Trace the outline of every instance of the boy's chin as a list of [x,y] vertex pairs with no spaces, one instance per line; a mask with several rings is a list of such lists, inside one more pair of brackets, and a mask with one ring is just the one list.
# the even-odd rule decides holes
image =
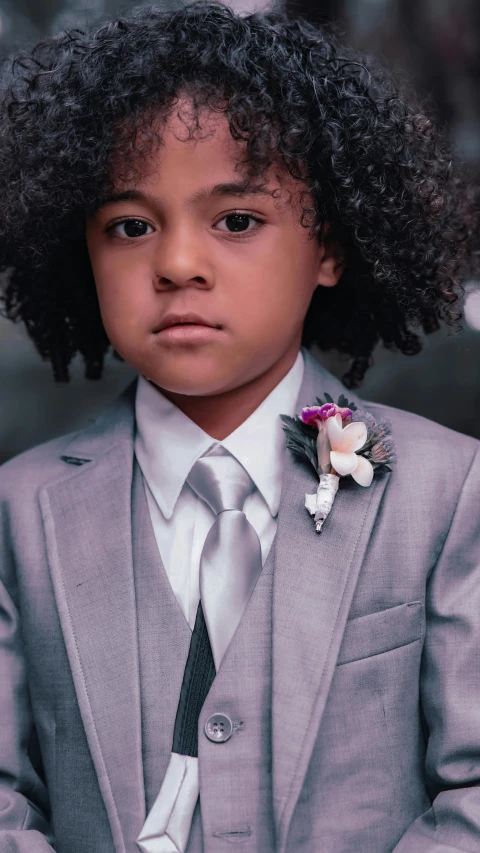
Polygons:
[[137,360],[137,369],[144,377],[166,394],[189,397],[210,397],[231,393],[253,382],[274,367],[276,363],[270,348],[258,349],[244,347],[228,352],[226,347],[222,352],[199,348],[196,352],[189,352],[186,348],[181,352],[172,352],[162,353],[160,357]]
[[257,351],[245,353],[237,352],[229,358],[224,352],[223,358],[199,352],[193,357],[174,358],[167,355],[158,360],[148,359],[148,364],[137,364],[137,368],[142,375],[166,395],[203,398],[229,394],[245,387],[273,369],[275,370],[276,361],[272,359],[271,351]]
[[244,384],[240,378],[227,374],[223,371],[216,372],[197,371],[193,373],[176,375],[171,372],[159,372],[155,375],[143,374],[147,379],[157,387],[160,391],[177,396],[200,397],[214,396],[231,391]]

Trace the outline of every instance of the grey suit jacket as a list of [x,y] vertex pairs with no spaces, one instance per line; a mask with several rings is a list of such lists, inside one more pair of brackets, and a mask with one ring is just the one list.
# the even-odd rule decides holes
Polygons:
[[[370,403],[359,403],[378,417],[389,416],[399,458],[393,473],[377,477],[367,490],[348,480],[343,481],[322,535],[317,535],[304,505],[304,493],[316,490],[315,474],[288,453],[275,543],[272,650],[272,773],[273,807],[277,853],[473,853],[480,850],[480,461],[478,442],[411,414]],[[59,851],[129,853],[145,816],[130,515],[134,427],[134,381],[91,427],[25,451],[0,468],[0,853],[48,853],[62,839]],[[336,399],[343,387],[306,352],[306,373],[297,406],[308,405],[326,390]],[[231,847],[204,840],[207,853]]]

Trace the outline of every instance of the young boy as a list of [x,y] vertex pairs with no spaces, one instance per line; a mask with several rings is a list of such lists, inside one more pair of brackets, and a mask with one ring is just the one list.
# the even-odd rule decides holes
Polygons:
[[[387,410],[397,459],[390,472],[372,474],[376,464],[389,459],[387,440],[364,452],[366,430],[382,420],[385,407],[360,401],[317,364],[306,348],[311,342],[352,355],[346,386],[359,384],[377,341],[410,353],[420,347],[413,328],[431,331],[457,315],[454,304],[472,251],[466,195],[429,121],[403,101],[383,72],[308,24],[287,22],[279,13],[240,18],[223,6],[205,3],[171,13],[145,7],[87,34],[77,30],[47,40],[16,60],[3,84],[0,137],[2,268],[7,275],[5,306],[10,318],[23,321],[42,358],[51,360],[56,380],[68,380],[68,361],[80,351],[90,378],[99,378],[109,345],[140,374],[92,426],[22,453],[2,467],[0,562],[0,853],[193,853],[241,850],[247,853],[471,853],[480,849],[480,578],[478,442],[403,411]],[[309,467],[286,447],[280,415],[297,415],[313,406],[313,426],[295,424],[319,462]],[[320,534],[305,506],[305,495],[316,491],[320,476],[341,485]],[[316,402],[340,401],[330,414]]]

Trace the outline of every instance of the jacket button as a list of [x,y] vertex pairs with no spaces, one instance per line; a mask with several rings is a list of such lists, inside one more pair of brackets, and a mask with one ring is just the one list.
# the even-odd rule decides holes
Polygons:
[[233,725],[231,719],[225,714],[221,713],[217,713],[210,716],[205,723],[205,733],[208,739],[214,742],[221,743],[226,741],[231,737],[233,730]]

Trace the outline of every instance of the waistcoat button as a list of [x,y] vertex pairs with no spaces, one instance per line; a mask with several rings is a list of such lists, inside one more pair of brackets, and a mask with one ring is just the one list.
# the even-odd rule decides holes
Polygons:
[[233,726],[231,719],[226,714],[220,713],[216,713],[209,717],[205,724],[205,733],[208,739],[214,742],[221,743],[226,741],[232,736]]

